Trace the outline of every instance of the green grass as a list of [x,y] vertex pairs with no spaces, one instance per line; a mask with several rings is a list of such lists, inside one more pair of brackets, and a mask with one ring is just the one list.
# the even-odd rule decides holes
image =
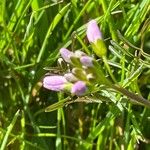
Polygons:
[[96,19],[103,33],[104,40],[107,48],[107,66],[101,58],[99,61],[106,76],[110,78],[112,73],[117,83],[124,88],[133,93],[137,93],[146,99],[150,100],[150,37],[150,20],[149,16],[150,8],[150,0],[144,0],[140,1],[132,0],[125,1],[121,0],[88,0],[78,1],[80,0],[63,1],[17,0],[0,0],[0,7],[1,11],[0,16],[0,150],[12,149],[15,150],[28,150],[32,149],[49,150],[108,150],[150,150],[150,108],[132,103],[128,97],[103,86],[97,89],[96,95],[92,95],[78,99],[67,94],[53,92],[47,90],[42,87],[42,80],[46,72],[43,67],[55,67],[59,56],[58,52],[61,47],[66,47],[73,51],[80,49],[90,55],[93,54],[91,47],[87,40],[85,31],[87,22],[91,19]]

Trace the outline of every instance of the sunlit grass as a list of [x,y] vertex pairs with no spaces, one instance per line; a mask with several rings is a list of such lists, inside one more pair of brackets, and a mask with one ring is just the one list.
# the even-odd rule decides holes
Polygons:
[[[1,0],[0,5],[1,12],[0,15],[0,150],[9,149],[25,149],[58,150],[73,149],[90,150],[94,149],[101,150],[105,149],[114,150],[130,150],[141,149],[150,150],[150,119],[150,109],[140,105],[130,103],[130,99],[123,95],[115,92],[102,86],[97,89],[99,92],[96,98],[92,94],[88,97],[71,97],[71,95],[53,92],[47,90],[42,87],[42,82],[43,78],[48,71],[43,68],[48,67],[57,67],[56,61],[59,56],[58,52],[61,47],[66,47],[73,51],[79,49],[90,55],[93,55],[92,49],[86,38],[86,24],[91,19],[96,19],[103,33],[104,40],[107,48],[107,60],[114,77],[117,83],[129,91],[143,96],[145,99],[150,100],[150,55],[149,51],[150,47],[150,20],[149,18],[150,6],[149,0],[137,1],[94,0],[82,1],[77,0],[65,1],[61,1],[15,0],[11,1]],[[110,78],[109,70],[102,60],[96,57],[101,65],[106,76]]]

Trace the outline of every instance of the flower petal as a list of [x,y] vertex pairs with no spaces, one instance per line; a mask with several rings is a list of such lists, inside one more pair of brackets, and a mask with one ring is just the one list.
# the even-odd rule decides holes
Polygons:
[[47,90],[58,91],[62,91],[64,89],[64,85],[50,86],[52,85],[43,84],[44,88],[49,89]]
[[66,81],[65,77],[57,75],[55,76],[46,76],[43,81],[43,87],[47,88],[47,89],[55,91],[59,91],[63,90],[64,85],[67,83],[67,79]]

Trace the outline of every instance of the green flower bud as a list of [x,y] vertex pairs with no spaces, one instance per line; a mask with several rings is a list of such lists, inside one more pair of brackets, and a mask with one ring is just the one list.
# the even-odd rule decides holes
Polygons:
[[76,77],[81,80],[86,81],[87,81],[87,77],[85,76],[87,76],[85,71],[83,69],[79,68],[74,68],[73,67],[72,72],[74,75]]
[[70,59],[72,64],[77,67],[81,68],[82,66],[82,65],[79,58],[74,56],[71,56]]

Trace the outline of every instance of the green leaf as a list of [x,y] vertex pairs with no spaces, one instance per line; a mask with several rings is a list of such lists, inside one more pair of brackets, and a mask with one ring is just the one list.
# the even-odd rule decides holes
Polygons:
[[64,105],[65,107],[66,103],[70,98],[68,97],[64,99],[59,101],[60,102],[55,103],[51,105],[46,108],[45,107],[45,112],[51,112],[63,107]]
[[68,11],[70,4],[69,2],[67,5],[63,7],[60,11],[55,17],[53,21],[50,25],[47,32],[41,48],[39,54],[37,58],[37,62],[39,62],[41,59],[45,51],[46,47],[46,45],[50,36],[52,33],[52,32],[60,21],[65,13]]

